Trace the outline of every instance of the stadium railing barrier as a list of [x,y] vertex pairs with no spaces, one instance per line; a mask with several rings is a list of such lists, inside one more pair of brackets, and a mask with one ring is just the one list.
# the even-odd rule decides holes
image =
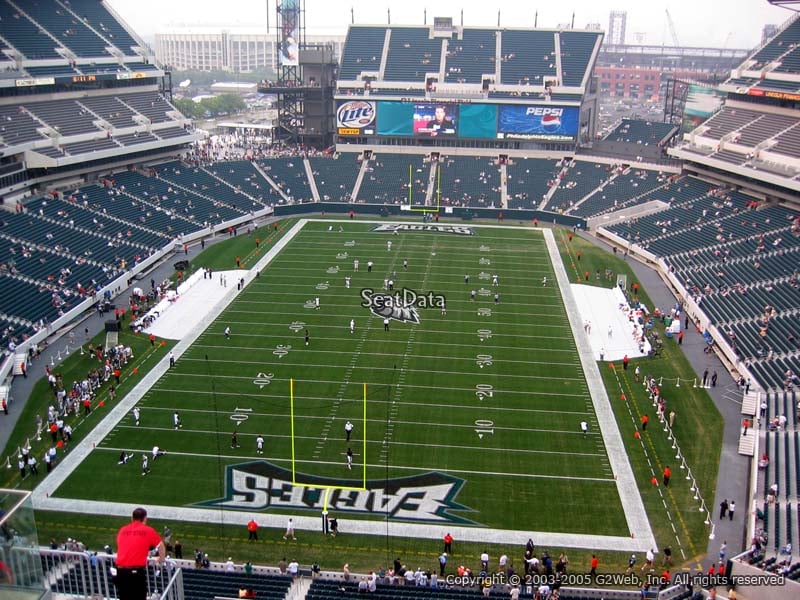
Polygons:
[[[95,553],[61,550],[54,550],[47,548],[35,548],[36,559],[44,570],[41,580],[45,589],[57,594],[64,594],[89,598],[116,598],[117,594],[113,581],[115,573],[114,563],[115,555],[106,553]],[[159,564],[151,560],[147,567],[148,598],[164,600],[183,600],[184,596],[182,570],[178,567],[171,568],[169,563]]]

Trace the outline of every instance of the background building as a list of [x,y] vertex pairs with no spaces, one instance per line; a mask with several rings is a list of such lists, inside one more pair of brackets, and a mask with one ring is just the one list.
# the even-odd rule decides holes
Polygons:
[[609,26],[606,38],[606,43],[610,45],[621,45],[625,44],[626,34],[626,23],[627,15],[626,11],[611,11],[609,17]]
[[[155,37],[156,55],[158,61],[176,70],[199,70],[203,71],[220,70],[234,72],[249,72],[259,69],[276,69],[275,35],[258,31],[232,31],[207,28],[195,28],[158,33]],[[344,36],[306,36],[306,43],[333,43],[336,60],[341,54],[341,47],[344,42]]]

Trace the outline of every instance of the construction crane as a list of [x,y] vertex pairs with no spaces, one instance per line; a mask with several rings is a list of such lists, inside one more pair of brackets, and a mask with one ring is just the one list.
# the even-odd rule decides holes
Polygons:
[[675,26],[668,9],[665,9],[667,20],[669,27],[674,46],[676,47],[680,47],[680,45],[676,31]]
[[729,43],[731,38],[732,37],[734,32],[733,31],[729,31],[723,43],[722,48],[723,49],[727,49]]

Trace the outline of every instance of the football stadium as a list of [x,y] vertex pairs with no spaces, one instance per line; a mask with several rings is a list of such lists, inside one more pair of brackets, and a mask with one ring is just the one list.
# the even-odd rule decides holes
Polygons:
[[[439,15],[418,23],[349,23],[341,43],[310,41],[304,1],[268,4],[264,49],[276,68],[252,96],[274,108],[270,126],[192,119],[181,103],[179,73],[105,0],[4,0],[0,5],[0,462],[0,589],[4,598],[131,598],[129,570],[141,575],[142,599],[203,600],[242,598],[331,600],[373,593],[385,600],[497,598],[796,598],[800,592],[800,125],[800,22],[794,2],[772,1],[784,20],[754,48],[682,48],[668,9],[673,47],[626,44],[624,14],[613,10],[609,27],[562,25],[480,23]],[[142,506],[157,538],[144,566],[132,564],[116,534]],[[630,102],[656,116],[617,115]]]

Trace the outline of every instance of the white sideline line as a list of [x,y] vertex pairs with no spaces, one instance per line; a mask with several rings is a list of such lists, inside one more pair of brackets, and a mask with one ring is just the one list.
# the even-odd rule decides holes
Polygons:
[[[33,491],[31,495],[32,504],[36,508],[47,510],[52,506],[52,495],[88,456],[94,447],[102,442],[132,409],[169,369],[169,359],[165,356],[144,375],[136,386],[110,410],[104,419],[82,440],[72,447],[71,451],[62,459],[58,467],[51,472]],[[223,313],[225,308],[243,291],[232,286],[224,296],[173,348],[174,358],[179,359],[211,324]],[[273,260],[280,252],[302,229],[307,224],[305,220],[299,219],[262,257],[245,275],[245,287],[251,283],[258,273]],[[128,504],[108,503],[100,503],[108,507],[124,506],[124,514],[129,514],[136,507]],[[100,513],[108,512],[101,509]]]
[[543,234],[549,251],[566,312],[571,316],[570,322],[596,416],[611,466],[617,478],[617,489],[631,535],[648,548],[657,548],[650,524],[616,420],[614,416],[601,374],[595,361],[587,335],[581,326],[580,313],[562,260],[552,230],[546,229]]
[[[423,524],[353,519],[339,519],[341,528],[350,533],[440,540],[445,530],[450,531],[458,540],[523,545],[531,536],[541,546],[634,552],[643,552],[656,545],[630,467],[601,379],[588,349],[579,343],[579,354],[588,380],[593,369],[590,386],[594,406],[612,466],[621,466],[625,472],[613,468],[619,476],[617,485],[632,537],[506,530],[477,527],[455,526],[443,520],[441,527]],[[55,470],[32,491],[31,500],[35,509],[129,517],[136,504],[56,498],[52,496],[92,450],[94,445],[101,442],[169,368],[166,356],[134,387],[82,441],[76,444]],[[245,525],[251,517],[250,513],[207,509],[150,505],[147,512],[152,519],[180,520]],[[173,352],[178,359],[221,314],[240,292],[232,287],[224,298],[210,310],[209,314],[175,346]],[[578,340],[579,333],[575,320],[579,317],[572,299],[567,305],[568,280],[551,230],[545,229],[543,233],[568,313],[573,315],[573,332]],[[299,219],[292,227],[256,264],[245,277],[247,285],[308,223],[340,223],[324,219]],[[299,516],[295,518],[296,530],[319,530],[319,516]],[[258,521],[267,527],[281,528],[286,523],[283,515],[261,514]],[[468,225],[485,232],[512,228],[502,225]],[[383,220],[358,220],[359,223],[384,224]],[[490,243],[495,238],[486,234],[480,239]],[[603,394],[605,406],[596,398],[596,394]]]

